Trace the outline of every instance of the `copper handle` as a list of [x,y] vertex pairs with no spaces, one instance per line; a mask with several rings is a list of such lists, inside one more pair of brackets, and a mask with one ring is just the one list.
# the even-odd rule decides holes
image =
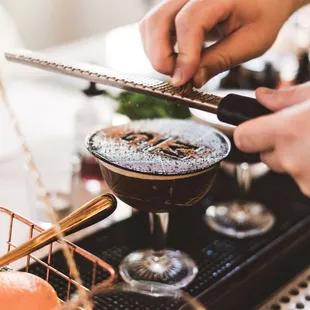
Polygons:
[[[60,221],[59,224],[62,233],[67,235],[89,226],[109,216],[115,211],[117,203],[115,197],[112,195],[108,194],[99,196],[85,204],[77,210]],[[55,240],[57,236],[56,230],[53,227],[43,232],[37,236],[27,241],[26,242],[0,257],[0,266],[4,266],[33,252],[40,249],[47,244]]]

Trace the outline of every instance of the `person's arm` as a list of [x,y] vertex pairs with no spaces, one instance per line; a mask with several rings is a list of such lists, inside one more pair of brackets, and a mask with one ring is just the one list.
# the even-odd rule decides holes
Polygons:
[[[145,51],[154,68],[161,73],[173,76],[172,83],[176,86],[180,86],[192,79],[196,87],[200,87],[212,77],[241,63],[261,55],[273,44],[281,27],[291,14],[310,1],[305,0],[183,0],[165,0],[146,15],[140,24],[140,30]],[[214,33],[214,29],[218,30],[223,38],[209,48],[202,48],[206,36],[210,33]],[[174,48],[176,42],[178,47],[178,53],[176,54]]]

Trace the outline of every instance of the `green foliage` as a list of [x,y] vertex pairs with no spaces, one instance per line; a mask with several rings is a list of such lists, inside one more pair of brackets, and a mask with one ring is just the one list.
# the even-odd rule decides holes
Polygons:
[[2,267],[0,267],[0,272],[5,271],[12,271],[12,269],[10,267],[6,266]]
[[190,117],[190,111],[186,106],[169,102],[149,96],[142,95],[137,93],[123,92],[118,96],[119,106],[117,112],[123,114],[127,116],[132,120],[146,119],[161,118],[166,118],[185,119]]

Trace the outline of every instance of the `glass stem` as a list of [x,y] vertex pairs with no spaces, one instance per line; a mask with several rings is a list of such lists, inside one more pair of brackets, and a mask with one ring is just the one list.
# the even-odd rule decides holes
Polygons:
[[251,171],[250,168],[249,164],[244,162],[239,165],[236,166],[236,171],[235,171],[238,184],[241,191],[241,195],[245,198],[247,198],[247,196],[250,190],[252,179]]
[[168,228],[169,217],[169,213],[149,213],[150,221],[150,225],[153,242],[153,248],[155,251],[159,251],[164,249],[166,244],[166,236]]

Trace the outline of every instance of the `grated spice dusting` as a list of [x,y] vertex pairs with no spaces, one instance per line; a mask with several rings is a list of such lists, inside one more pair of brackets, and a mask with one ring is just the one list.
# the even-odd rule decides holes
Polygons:
[[207,169],[217,163],[228,155],[230,148],[230,143],[227,137],[219,131],[209,126],[204,125],[188,120],[160,119],[148,120],[134,121],[126,125],[108,128],[99,131],[89,137],[86,142],[88,150],[99,159],[125,169],[136,172],[158,175],[178,175],[191,173]]

